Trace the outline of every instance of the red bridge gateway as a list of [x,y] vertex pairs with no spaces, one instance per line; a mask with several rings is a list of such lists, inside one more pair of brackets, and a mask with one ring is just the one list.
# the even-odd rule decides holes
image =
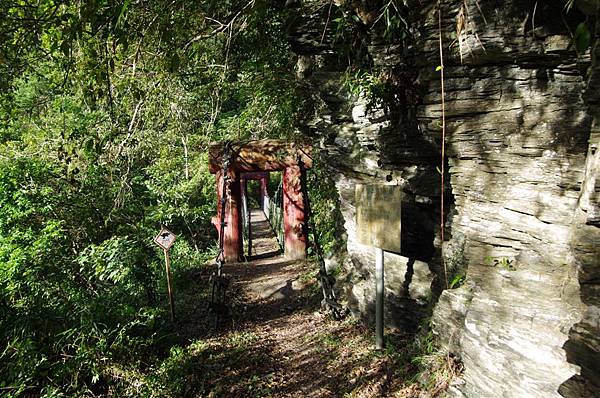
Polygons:
[[[262,203],[264,204],[268,179],[268,173],[280,171],[282,176],[284,232],[284,252],[287,259],[293,260],[306,258],[307,238],[305,206],[302,191],[301,167],[307,169],[312,167],[311,147],[282,140],[255,140],[229,142],[229,160],[227,170],[228,179],[226,186],[225,220],[226,224],[223,241],[224,257],[226,262],[242,261],[243,256],[242,223],[242,195],[245,195],[245,180],[250,179],[258,179],[261,183]],[[218,200],[217,216],[211,219],[216,228],[220,229],[221,201],[223,193],[223,165],[224,143],[214,143],[209,146],[209,169],[212,174],[216,174],[216,188]]]

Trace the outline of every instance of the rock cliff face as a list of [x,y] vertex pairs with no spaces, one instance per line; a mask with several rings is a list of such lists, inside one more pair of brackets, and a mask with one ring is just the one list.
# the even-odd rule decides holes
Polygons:
[[[570,245],[572,258],[577,269],[581,300],[584,306],[580,322],[572,326],[569,332],[569,339],[564,346],[569,361],[581,367],[580,372],[561,385],[560,391],[566,396],[598,396],[600,392],[600,89],[600,23],[596,23],[595,40],[592,50],[592,64],[588,73],[587,82],[583,96],[592,120],[584,172],[584,177],[577,207],[573,219]],[[600,13],[600,2],[587,2],[588,12],[598,17]]]
[[[344,285],[352,309],[370,321],[374,315],[374,249],[358,242],[356,234],[355,213],[355,184],[382,183],[398,183],[404,186],[405,192],[402,214],[404,250],[402,254],[385,252],[385,283],[388,306],[386,321],[390,325],[412,330],[417,326],[419,319],[426,315],[433,285],[437,282],[435,266],[428,264],[434,255],[435,209],[433,203],[438,203],[439,188],[437,187],[435,165],[428,162],[418,165],[408,162],[405,169],[388,167],[382,168],[386,142],[381,137],[393,134],[395,126],[383,109],[373,107],[363,98],[354,98],[344,95],[341,72],[318,71],[311,76],[313,87],[318,89],[321,108],[317,117],[311,121],[309,134],[320,138],[320,145],[330,168],[339,195],[340,209],[343,216],[347,242],[347,255],[342,264],[350,273],[350,282]],[[407,224],[412,224],[415,228],[407,228]]]
[[[464,365],[464,383],[452,389],[452,395],[472,397],[600,397],[600,55],[598,2],[586,0],[566,14],[562,2],[449,0],[441,2],[441,20],[436,2],[423,2],[411,16],[411,44],[378,44],[371,36],[362,39],[374,67],[393,77],[396,91],[384,101],[369,101],[363,96],[351,96],[345,91],[341,69],[328,61],[327,42],[317,40],[319,46],[303,46],[301,74],[315,95],[318,113],[307,125],[307,134],[318,140],[334,174],[345,221],[348,255],[343,265],[354,275],[346,283],[349,300],[355,311],[370,318],[374,294],[372,250],[356,242],[354,218],[354,184],[393,182],[403,186],[407,202],[403,212],[403,253],[386,253],[387,322],[391,325],[410,329],[433,308],[432,326],[444,345],[460,357]],[[438,38],[440,25],[443,39],[447,162],[445,241],[441,242],[439,173],[441,141],[441,91]],[[571,34],[586,17],[592,32],[592,54],[576,54]],[[443,290],[446,278],[465,273],[465,283],[459,288]]]
[[[479,10],[475,2],[459,4],[446,2],[442,10],[442,29],[449,33],[456,24],[453,16],[461,12],[471,16],[459,40],[467,51],[460,66],[455,51],[449,53],[450,65],[446,70],[448,137],[451,181],[456,208],[449,247],[462,240],[463,266],[467,267],[467,284],[460,289],[444,292],[434,313],[434,328],[454,350],[459,351],[465,366],[465,384],[460,390],[467,396],[560,396],[598,396],[598,361],[598,313],[589,290],[597,289],[600,231],[594,217],[598,201],[586,199],[596,197],[594,157],[595,134],[591,134],[594,115],[593,94],[586,100],[582,95],[595,78],[588,76],[588,60],[576,56],[565,24],[559,21],[562,4],[546,4],[534,11],[535,2],[507,2],[495,7],[490,4]],[[440,116],[439,82],[429,78],[425,96],[417,117],[425,128]],[[421,60],[435,61],[435,16],[426,16],[419,48],[425,51]],[[534,27],[532,12],[536,12],[538,24]]]

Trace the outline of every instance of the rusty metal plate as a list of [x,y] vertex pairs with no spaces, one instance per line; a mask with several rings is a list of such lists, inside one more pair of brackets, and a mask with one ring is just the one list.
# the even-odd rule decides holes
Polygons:
[[170,248],[173,244],[176,238],[176,235],[167,229],[163,227],[159,233],[154,239],[154,242],[159,246],[165,250],[169,250]]
[[355,189],[357,234],[357,238],[360,243],[388,251],[399,253],[401,248],[401,219],[402,191],[400,186],[392,185],[365,185],[357,184]]

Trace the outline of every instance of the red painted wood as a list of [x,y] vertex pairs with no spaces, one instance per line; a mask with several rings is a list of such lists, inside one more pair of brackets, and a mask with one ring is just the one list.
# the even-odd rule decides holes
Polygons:
[[222,190],[223,184],[222,171],[217,171],[215,177],[216,183],[217,205],[217,211],[216,216],[211,217],[211,223],[216,227],[217,235],[218,239],[220,239],[220,226],[221,210],[221,206]]
[[242,204],[241,199],[239,179],[239,173],[235,172],[231,172],[228,184],[227,198],[226,217],[227,225],[225,229],[224,254],[226,262],[235,262],[240,261],[243,257],[242,224],[241,215],[240,213]]
[[[237,262],[242,258],[243,252],[241,232],[242,230],[240,210],[241,212],[241,193],[239,181],[239,173],[230,172],[229,179],[227,186],[225,217],[226,224],[224,234],[224,257],[226,262]],[[217,236],[219,236],[220,230],[221,201],[223,184],[222,171],[216,172],[217,200],[217,215],[212,217],[211,221],[217,230]]]
[[285,249],[285,254],[286,258],[295,260],[306,258],[306,254],[307,242],[306,238],[305,213],[303,197],[301,189],[301,176],[299,166],[291,166],[285,168],[282,173],[283,183],[284,231]]
[[[282,171],[285,241],[285,249],[286,257],[293,259],[301,259],[306,258],[306,249],[307,245],[305,212],[301,189],[300,169],[297,165],[298,156],[301,156],[304,167],[309,168],[313,165],[310,155],[312,147],[305,145],[299,145],[281,140],[262,140],[254,141],[238,142],[233,144],[232,162],[227,191],[226,222],[224,241],[225,262],[236,262],[243,258],[241,207],[242,184],[248,179],[259,179],[261,184],[261,204],[266,207],[265,196],[266,198],[270,171]],[[223,152],[223,144],[212,144],[209,148],[209,171],[216,174],[217,194],[218,201],[217,216],[211,219],[219,234],[221,206],[220,202],[222,186],[221,168]]]
[[243,172],[241,173],[241,177],[242,179],[259,180],[265,177],[266,176],[268,176],[269,172],[267,171],[261,171],[259,172]]

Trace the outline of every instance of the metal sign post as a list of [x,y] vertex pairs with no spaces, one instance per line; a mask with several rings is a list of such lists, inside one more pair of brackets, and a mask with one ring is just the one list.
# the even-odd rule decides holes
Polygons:
[[376,266],[375,270],[376,282],[376,311],[375,315],[376,323],[376,349],[383,349],[384,343],[384,316],[383,312],[384,306],[384,253],[383,249],[375,248]]
[[174,307],[172,285],[171,277],[170,266],[169,250],[173,244],[177,236],[167,229],[162,227],[158,235],[154,238],[154,242],[163,249],[165,260],[167,283],[170,308],[171,321],[174,322]]
[[399,253],[401,246],[401,215],[402,193],[401,187],[393,185],[363,185],[357,184],[355,195],[357,231],[357,238],[360,243],[374,247],[375,257],[375,280],[376,284],[375,305],[375,341],[377,349],[383,349],[384,345],[384,250]]

